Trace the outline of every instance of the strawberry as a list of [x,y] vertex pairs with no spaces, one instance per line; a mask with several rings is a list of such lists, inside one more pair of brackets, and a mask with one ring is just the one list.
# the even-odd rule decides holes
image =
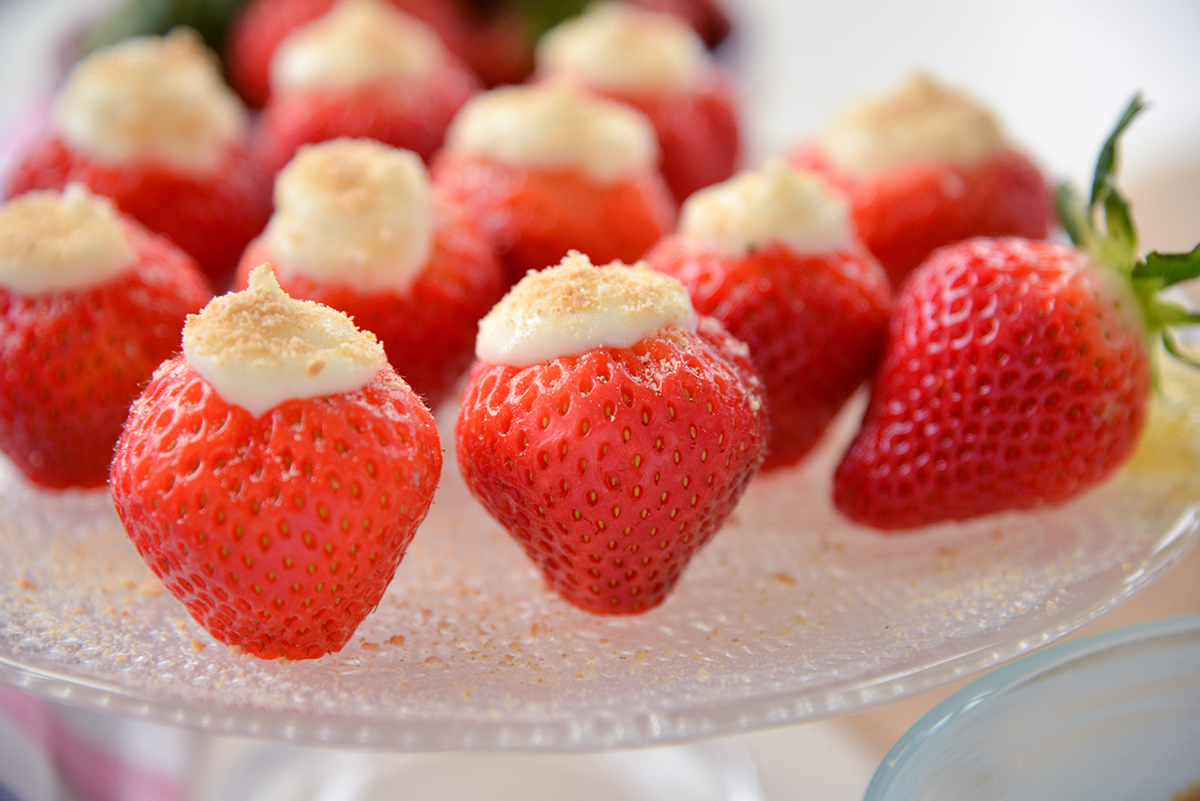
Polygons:
[[478,320],[501,298],[508,284],[490,239],[454,204],[429,196],[426,173],[418,157],[366,140],[339,140],[305,147],[276,182],[276,211],[265,233],[246,249],[234,285],[246,287],[251,269],[269,262],[283,290],[292,297],[315,301],[344,312],[379,338],[392,365],[432,409],[438,406],[471,364]]
[[777,163],[761,171],[744,173],[725,183],[698,192],[684,204],[679,231],[658,243],[644,258],[650,266],[685,283],[697,312],[718,319],[733,336],[746,343],[765,385],[771,424],[771,443],[764,470],[793,466],[818,443],[847,400],[871,375],[881,353],[886,332],[891,292],[887,277],[875,259],[853,235],[844,203],[821,187],[816,178],[802,176]]
[[635,261],[674,226],[677,207],[657,167],[657,144],[653,129],[644,116],[629,107],[582,93],[565,83],[556,81],[532,85],[494,89],[475,97],[462,110],[449,131],[446,145],[431,165],[433,180],[446,197],[466,207],[493,237],[512,284],[528,272],[557,263],[572,250],[586,252],[595,262]]
[[30,481],[47,488],[93,488],[105,485],[114,447],[131,404],[158,364],[176,350],[186,314],[199,311],[211,294],[194,260],[163,238],[153,234],[132,219],[118,215],[109,202],[73,185],[64,193],[41,191],[29,193],[0,207],[0,369],[0,447]]
[[[1107,142],[1097,169],[1091,202],[1081,212],[1066,191],[1059,211],[1077,245],[1005,237],[974,239],[936,251],[908,280],[896,300],[885,353],[860,430],[835,472],[834,504],[851,519],[882,529],[908,529],[946,520],[960,520],[1010,509],[1027,509],[1063,502],[1104,481],[1132,455],[1146,419],[1153,379],[1146,338],[1159,335],[1175,351],[1169,325],[1200,319],[1156,297],[1160,288],[1200,274],[1200,249],[1180,255],[1151,254],[1140,262],[1128,208],[1112,177],[1118,135],[1142,107],[1136,98]],[[1092,221],[1102,210],[1104,233]]]
[[561,265],[525,277],[481,323],[477,363],[468,378],[456,427],[457,457],[467,486],[539,567],[550,587],[571,604],[597,614],[642,613],[664,602],[695,552],[711,538],[733,510],[766,453],[767,424],[760,383],[744,347],[711,318],[696,317],[680,284],[642,266],[593,267],[584,255],[572,254]]
[[112,464],[111,487],[115,506],[133,544],[164,585],[216,639],[261,658],[313,659],[342,648],[362,620],[376,607],[430,505],[443,461],[434,421],[428,410],[388,365],[378,344],[341,314],[315,303],[294,301],[283,294],[267,269],[254,272],[248,290],[219,297],[186,324],[182,353],[162,366],[133,407]]
[[70,183],[82,183],[96,193],[113,198],[119,209],[172,241],[194,257],[215,286],[227,280],[247,242],[261,230],[270,213],[270,179],[252,155],[249,122],[239,101],[221,80],[214,59],[194,35],[181,28],[165,37],[141,37],[124,41],[92,54],[74,67],[57,99],[52,126],[18,162],[9,189],[12,196],[34,189],[63,189]]
[[684,21],[672,15],[639,10],[635,6],[609,3],[593,7],[585,14],[556,26],[540,40],[537,51],[537,75],[542,78],[563,76],[600,95],[630,105],[645,115],[654,127],[660,146],[660,169],[677,202],[681,202],[697,190],[731,177],[739,163],[741,141],[740,124],[730,81],[707,50],[701,37]]
[[[432,27],[453,55],[465,63],[486,86],[521,82],[531,69],[532,48],[525,31],[514,16],[500,9],[486,14],[478,10],[474,0],[388,0],[392,5]],[[225,36],[224,59],[231,84],[251,107],[262,108],[270,97],[270,62],[281,42],[296,29],[323,16],[336,5],[337,0],[247,0],[231,21]]]
[[272,174],[282,168],[301,145],[342,137],[367,137],[418,153],[427,160],[441,147],[446,129],[462,104],[482,88],[478,80],[460,60],[445,49],[433,29],[382,0],[341,0],[330,12],[291,33],[279,46],[272,60],[272,92],[259,120],[258,157]]
[[793,167],[825,175],[830,184],[848,196],[859,235],[884,266],[895,287],[937,247],[977,236],[1016,236],[1044,239],[1053,219],[1052,194],[1039,168],[1029,157],[1004,140],[993,117],[968,98],[919,74],[893,96],[847,112],[845,120],[823,139],[801,142],[787,156]]

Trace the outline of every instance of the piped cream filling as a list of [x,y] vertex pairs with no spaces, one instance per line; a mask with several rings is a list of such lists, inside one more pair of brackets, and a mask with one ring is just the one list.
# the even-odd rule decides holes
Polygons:
[[239,99],[221,78],[215,57],[204,47],[195,31],[180,27],[164,37],[144,36],[131,38],[87,56],[71,71],[52,111],[56,130],[70,146],[80,152],[116,162],[144,159],[164,163],[186,174],[205,175],[218,167],[232,141],[245,134],[249,118]]
[[553,168],[578,168],[599,182],[613,182],[632,174],[638,174],[657,169],[658,145],[654,129],[644,115],[627,106],[586,94],[565,81],[556,80],[530,85],[501,87],[477,95],[462,108],[448,131],[446,145],[448,152],[475,155],[518,166]]
[[546,33],[539,41],[536,52],[538,68],[548,74],[564,74],[578,77],[586,84],[602,90],[622,91],[685,90],[695,86],[711,74],[712,62],[704,43],[692,27],[673,15],[653,13],[615,2],[606,2],[593,7],[580,16],[563,22]]
[[93,194],[79,184],[72,184],[62,192],[48,190],[25,193],[0,206],[0,285],[13,292],[30,296],[62,291],[83,290],[106,283],[137,264],[139,257],[128,241],[117,211],[110,200]]
[[989,111],[967,94],[939,83],[927,75],[918,72],[893,94],[864,101],[848,108],[838,116],[822,140],[829,153],[838,164],[860,174],[870,174],[898,165],[917,162],[946,161],[957,164],[969,164],[1005,145],[1005,138],[997,121]]
[[183,331],[183,354],[187,363],[226,402],[244,409],[258,418],[285,401],[329,396],[363,389],[387,363],[383,348],[371,333],[359,330],[347,315],[320,304],[292,299],[281,290],[269,266],[261,265],[251,272],[248,289],[214,298],[199,314],[188,316]]
[[272,59],[270,67],[270,78],[273,89],[292,89],[318,87],[350,88],[383,78],[413,76],[425,73],[444,58],[444,48],[438,35],[427,24],[380,0],[342,0],[326,14],[294,31],[283,40]]
[[744,256],[756,248],[776,242],[799,254],[820,254],[842,249],[853,243],[853,231],[845,201],[825,188],[815,176],[795,171],[776,159],[759,171],[745,171],[722,183],[697,191],[685,201],[681,209],[679,230],[682,235],[736,257]]
[[277,178],[274,193],[275,210],[265,232],[281,273],[299,274],[319,282],[345,285],[360,291],[407,291],[425,266],[432,248],[434,230],[431,189],[425,167],[418,155],[365,139],[339,139],[302,148]]
[[527,274],[480,322],[475,356],[490,364],[523,367],[604,347],[628,348],[647,336],[672,328],[694,333],[699,320],[684,286],[677,280],[657,272],[642,263],[630,266],[617,262],[601,267],[594,266],[586,256],[572,251],[559,265]]

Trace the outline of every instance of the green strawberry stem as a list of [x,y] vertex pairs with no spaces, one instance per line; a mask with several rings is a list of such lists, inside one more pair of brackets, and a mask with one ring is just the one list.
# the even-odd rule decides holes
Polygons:
[[1069,186],[1063,183],[1058,192],[1058,210],[1060,221],[1073,243],[1120,276],[1131,286],[1138,300],[1149,340],[1160,337],[1166,351],[1176,358],[1200,369],[1200,363],[1182,351],[1175,329],[1183,326],[1200,324],[1200,314],[1162,297],[1163,289],[1200,277],[1200,243],[1188,253],[1161,253],[1155,250],[1140,259],[1138,238],[1128,201],[1116,183],[1119,139],[1133,119],[1147,106],[1138,93],[1127,106],[1102,148],[1096,165],[1089,202],[1082,204]]

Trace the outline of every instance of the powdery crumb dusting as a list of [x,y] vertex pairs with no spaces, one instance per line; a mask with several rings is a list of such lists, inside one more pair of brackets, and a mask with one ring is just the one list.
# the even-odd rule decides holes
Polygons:
[[845,109],[825,137],[825,144],[838,163],[857,172],[868,174],[899,164],[940,160],[966,164],[985,156],[1005,144],[1004,136],[996,119],[989,110],[968,94],[939,82],[926,74],[918,72],[891,94],[862,101]]
[[17,292],[30,295],[63,290],[81,290],[105,283],[136,264],[137,254],[128,242],[117,211],[110,200],[92,193],[79,184],[72,184],[63,191],[43,190],[26,193],[0,206],[0,285]]
[[642,262],[632,266],[619,262],[596,268],[585,255],[572,251],[559,265],[527,274],[480,322],[476,353],[483,362],[521,367],[602,347],[629,347],[643,338],[670,327],[694,332],[698,318],[685,288],[677,280],[656,272]]

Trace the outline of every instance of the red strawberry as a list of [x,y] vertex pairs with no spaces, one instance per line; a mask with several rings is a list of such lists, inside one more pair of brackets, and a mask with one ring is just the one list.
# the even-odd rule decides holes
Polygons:
[[[208,286],[192,258],[131,219],[118,217],[107,202],[73,186],[67,193],[35,192],[9,202],[0,211],[0,258],[7,266],[17,262],[38,273],[60,276],[72,261],[83,270],[84,284],[40,289],[18,288],[7,276],[0,281],[0,447],[30,481],[49,488],[104,486],[114,447],[131,404],[158,364],[176,351],[186,315],[198,311],[210,297]],[[110,234],[119,240],[132,261],[124,268],[97,283],[94,279],[109,248],[104,243]]]
[[[820,243],[817,231],[828,223],[826,206],[842,210],[834,198],[780,166],[777,170],[746,174],[693,196],[684,206],[681,230],[662,241],[645,256],[647,264],[684,282],[697,312],[717,318],[731,334],[748,345],[752,359],[765,384],[771,424],[771,443],[764,470],[794,465],[814,447],[851,395],[873,374],[885,339],[891,292],[886,274],[867,250],[851,234],[843,211],[836,240]],[[778,231],[765,231],[736,250],[712,242],[713,226],[730,226],[728,209],[737,202],[750,224],[781,217],[779,207],[795,209]],[[719,220],[696,218],[706,202],[716,204]],[[781,238],[782,233],[809,238],[813,245],[791,245]],[[810,198],[816,209],[811,210],[800,201]]]
[[559,321],[577,334],[610,328],[611,304],[629,301],[616,326],[627,338],[619,345],[597,344],[588,336],[570,338],[570,346],[541,354],[548,357],[521,366],[481,360],[470,373],[456,429],[458,463],[469,488],[541,569],[549,585],[571,604],[598,614],[641,613],[659,605],[671,591],[692,555],[712,537],[734,508],[765,454],[768,431],[760,384],[744,348],[714,320],[701,317],[694,330],[681,323],[651,323],[646,334],[625,327],[665,297],[666,308],[691,308],[679,284],[645,269],[616,264],[597,269],[577,254],[557,267],[526,277],[481,325],[481,355],[494,360],[485,344],[506,318],[530,339],[558,344],[563,340],[542,327]]
[[[135,547],[169,590],[216,639],[262,658],[315,658],[340,649],[380,600],[431,502],[443,462],[434,420],[419,399],[390,368],[372,337],[358,333],[347,318],[320,305],[289,301],[265,270],[257,272],[249,291],[219,298],[187,324],[182,355],[163,365],[134,406],[113,461],[111,484],[115,505]],[[316,350],[292,354],[302,362],[300,373],[319,377],[339,367],[348,352],[352,369],[372,374],[358,387],[277,401],[259,413],[226,399],[238,386],[221,367],[221,392],[190,363],[195,357],[210,370],[225,357],[256,371],[252,389],[278,387],[264,369],[295,379],[277,350],[298,339],[315,341]],[[254,409],[273,403],[251,393]],[[238,352],[238,338],[252,350]]]
[[[959,520],[1008,509],[1029,509],[1066,500],[1105,480],[1132,455],[1145,421],[1151,386],[1151,367],[1146,345],[1148,333],[1172,342],[1165,325],[1192,317],[1154,297],[1162,286],[1200,274],[1200,249],[1178,257],[1152,254],[1140,263],[1126,203],[1111,181],[1116,137],[1142,105],[1136,99],[1107,144],[1086,214],[1064,202],[1062,215],[1073,235],[1085,249],[1017,238],[979,238],[939,250],[911,276],[896,300],[887,348],[861,428],[836,472],[833,497],[838,508],[853,520],[884,529],[912,528],[944,520]],[[1101,205],[1107,222],[1104,237],[1090,223]]]
[[[59,97],[55,124],[18,162],[8,191],[14,196],[33,189],[63,189],[70,183],[82,183],[94,192],[112,198],[120,209],[157,233],[164,234],[193,257],[216,286],[227,280],[246,244],[262,229],[270,213],[270,178],[251,154],[249,128],[236,97],[223,84],[209,55],[193,36],[179,30],[166,37],[139,37],[93,54],[74,68]],[[233,129],[216,135],[222,141],[209,164],[182,163],[181,150],[193,153],[192,143],[211,121],[201,117],[215,104],[221,109],[223,124]],[[125,91],[106,90],[95,100],[97,86],[128,87]],[[194,90],[195,97],[179,98],[180,84]],[[113,137],[122,137],[122,153],[111,152]],[[73,135],[64,132],[63,118],[73,119]],[[160,86],[149,87],[156,72],[166,76]],[[163,156],[166,150],[174,151],[174,157]]]
[[[652,127],[643,115],[621,104],[588,96],[558,81],[492,90],[473,99],[461,112],[449,134],[446,148],[438,154],[430,168],[435,182],[448,198],[466,207],[495,239],[496,247],[513,283],[529,272],[557,263],[573,249],[586,253],[598,263],[637,260],[674,226],[677,208],[657,167],[657,146]],[[602,162],[596,170],[588,162],[592,160]]]
[[14,196],[35,189],[62,189],[73,182],[83,184],[95,193],[111,197],[118,207],[154,232],[167,237],[194,258],[214,286],[225,284],[247,243],[262,230],[270,214],[270,181],[243,144],[231,149],[220,167],[212,175],[195,176],[179,172],[165,165],[148,162],[114,163],[73,150],[59,137],[53,135],[34,147],[16,168],[9,191]]
[[[1007,144],[995,143],[984,152],[964,160],[925,156],[905,159],[863,172],[839,162],[824,142],[813,141],[800,144],[789,153],[788,160],[797,169],[822,173],[833,186],[847,193],[859,234],[888,272],[895,287],[936,248],[976,236],[1016,236],[1044,239],[1053,220],[1052,195],[1039,168],[1026,155]],[[898,105],[915,105],[921,96],[953,97],[948,90],[918,76],[893,102]],[[891,135],[900,147],[911,133],[898,124],[889,132],[885,116],[882,130],[874,136],[883,144]],[[890,112],[900,118],[903,110]]]
[[[486,15],[478,11],[473,0],[389,0],[394,6],[431,26],[454,55],[466,63],[487,86],[520,82],[528,74],[532,61],[532,48],[525,30],[513,16],[500,11]],[[248,0],[239,11],[228,28],[224,55],[230,81],[249,106],[263,107],[270,96],[270,62],[278,46],[293,30],[322,16],[336,5],[337,0]]]
[[[438,406],[471,364],[478,320],[500,299],[509,283],[490,241],[458,206],[433,197],[430,204],[430,230],[413,231],[397,232],[386,224],[391,218],[385,206],[395,206],[400,177],[384,168],[402,155],[365,141],[340,140],[304,149],[285,170],[277,184],[277,220],[297,206],[303,214],[294,224],[302,229],[301,249],[318,238],[313,228],[343,236],[345,259],[363,255],[360,238],[350,236],[345,210],[359,219],[386,223],[377,227],[386,237],[369,236],[391,256],[420,236],[429,235],[429,251],[422,263],[414,266],[416,274],[405,288],[358,286],[348,276],[361,274],[361,265],[344,264],[329,275],[310,276],[291,264],[272,244],[275,223],[245,251],[234,286],[246,287],[251,269],[270,262],[283,290],[292,297],[319,302],[349,314],[357,325],[379,337],[392,365],[432,409]],[[313,185],[297,196],[281,190],[294,177],[307,174]],[[324,242],[321,254],[326,254],[331,243]],[[323,208],[335,210],[322,216]]]
[[655,129],[660,147],[660,169],[677,202],[681,202],[695,191],[732,177],[740,158],[740,124],[730,81],[704,47],[704,42],[686,22],[670,15],[639,10],[632,6],[612,3],[596,6],[583,15],[559,25],[540,40],[537,52],[537,73],[541,78],[563,76],[598,94],[632,106],[645,115]]
[[462,105],[482,88],[477,77],[442,45],[434,30],[382,0],[345,0],[327,14],[283,40],[272,61],[272,93],[263,110],[259,126],[259,158],[272,173],[282,168],[301,145],[343,137],[365,137],[416,152],[427,160],[442,146],[446,129]]

